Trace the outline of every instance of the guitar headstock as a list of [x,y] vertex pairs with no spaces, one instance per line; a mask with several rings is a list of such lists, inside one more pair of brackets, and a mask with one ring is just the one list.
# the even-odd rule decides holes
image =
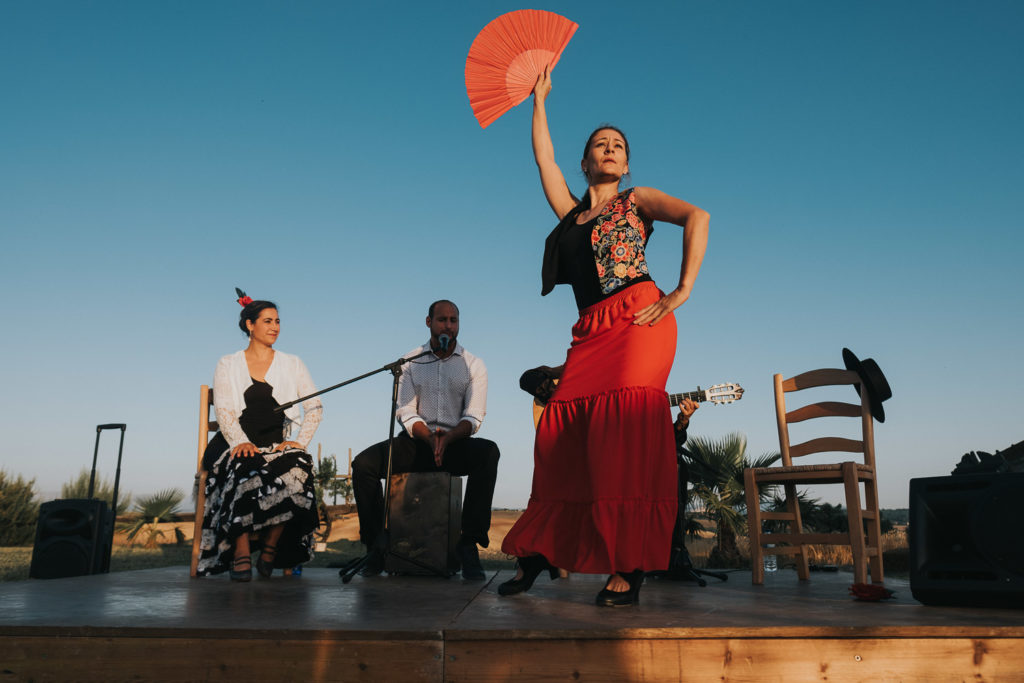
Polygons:
[[715,385],[705,390],[706,400],[714,404],[727,404],[741,399],[745,390],[738,383],[724,383]]

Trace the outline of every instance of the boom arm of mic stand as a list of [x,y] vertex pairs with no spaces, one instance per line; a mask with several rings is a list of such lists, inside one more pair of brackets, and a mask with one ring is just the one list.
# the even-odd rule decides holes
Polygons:
[[274,410],[275,413],[279,413],[297,404],[309,399],[361,380],[368,377],[385,371],[389,371],[393,372],[402,365],[406,363],[426,355],[433,353],[433,350],[427,350],[417,355],[406,358],[400,358],[377,369],[347,380],[329,387],[278,406]]

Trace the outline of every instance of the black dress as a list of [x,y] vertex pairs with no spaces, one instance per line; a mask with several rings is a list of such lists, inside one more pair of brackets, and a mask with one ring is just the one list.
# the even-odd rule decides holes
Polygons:
[[[313,533],[318,523],[316,509],[311,455],[299,449],[271,452],[259,452],[253,457],[231,457],[227,439],[218,431],[204,453],[203,466],[208,473],[205,491],[206,501],[198,566],[198,575],[218,574],[229,569],[234,553],[234,540],[244,533],[257,533],[251,545],[254,551],[263,548],[257,534],[262,530],[280,524],[286,525],[277,546],[274,567],[291,568],[312,558]],[[245,407],[239,418],[239,423],[249,440],[261,450],[284,441],[283,429],[284,415],[273,410],[279,405],[272,395],[272,385],[254,380],[244,394]]]

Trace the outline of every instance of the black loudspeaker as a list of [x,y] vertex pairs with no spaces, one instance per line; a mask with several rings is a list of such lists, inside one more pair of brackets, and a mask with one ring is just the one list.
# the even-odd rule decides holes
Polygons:
[[92,499],[66,499],[46,502],[40,505],[35,541],[30,568],[30,577],[42,579],[59,578],[108,572],[114,520],[104,501]]
[[1024,473],[984,473],[978,474],[912,479],[910,485],[909,543],[910,547],[910,583],[913,597],[924,604],[980,606],[1024,607]]

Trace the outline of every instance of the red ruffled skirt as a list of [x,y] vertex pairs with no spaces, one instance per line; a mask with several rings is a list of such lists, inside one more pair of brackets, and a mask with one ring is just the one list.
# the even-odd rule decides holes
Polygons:
[[561,380],[540,419],[536,435],[533,483],[528,507],[503,540],[503,552],[521,557],[540,553],[555,566],[581,573],[606,573],[664,569],[668,566],[672,532],[677,510],[677,468],[672,422],[665,386],[674,359],[677,330],[672,313],[653,327],[632,325],[633,313],[658,300],[662,294],[651,281],[634,285],[580,312]]

